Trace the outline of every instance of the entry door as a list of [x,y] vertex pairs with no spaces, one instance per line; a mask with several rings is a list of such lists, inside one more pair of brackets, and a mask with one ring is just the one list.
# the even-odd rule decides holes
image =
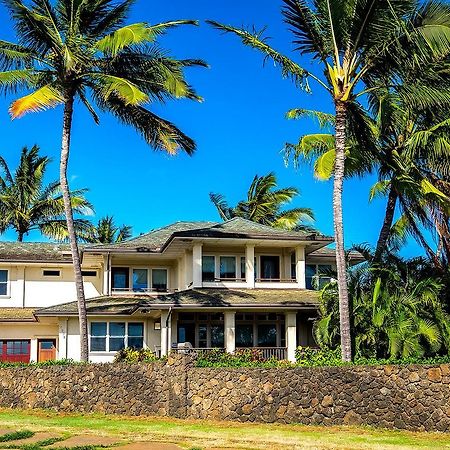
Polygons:
[[38,342],[38,361],[41,362],[52,360],[56,360],[56,340],[54,339],[40,339]]

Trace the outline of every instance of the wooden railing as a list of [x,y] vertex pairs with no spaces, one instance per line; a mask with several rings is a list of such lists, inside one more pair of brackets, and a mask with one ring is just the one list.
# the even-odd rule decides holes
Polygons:
[[285,347],[251,347],[249,348],[238,348],[235,350],[254,350],[258,351],[263,359],[270,359],[283,360],[287,359],[287,348]]

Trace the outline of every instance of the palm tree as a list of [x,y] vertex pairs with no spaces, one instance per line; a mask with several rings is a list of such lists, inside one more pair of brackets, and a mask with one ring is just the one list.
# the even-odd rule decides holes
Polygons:
[[[450,5],[432,0],[423,3],[418,0],[395,1],[383,0],[350,0],[345,2],[334,0],[314,0],[311,6],[307,0],[283,0],[283,16],[293,35],[295,48],[302,54],[309,54],[316,65],[321,65],[321,69],[317,75],[271,47],[261,32],[251,32],[212,21],[208,22],[219,30],[237,35],[244,44],[258,50],[281,67],[283,76],[291,78],[299,88],[309,91],[309,80],[316,82],[331,96],[335,111],[335,159],[333,197],[333,211],[339,296],[342,346],[342,357],[344,361],[351,361],[350,321],[346,273],[342,209],[342,194],[345,165],[345,154],[348,143],[347,123],[352,122],[359,125],[361,136],[370,135],[363,118],[364,106],[359,100],[366,94],[377,89],[378,85],[389,85],[394,89],[399,74],[409,65],[418,65],[431,54],[438,57],[446,56],[450,49]],[[450,96],[448,89],[442,92],[433,92],[433,96]],[[422,92],[422,96],[432,94],[416,89],[415,93]]]
[[127,225],[117,226],[113,216],[108,216],[108,215],[99,219],[98,223],[91,228],[86,235],[80,237],[85,241],[91,243],[100,243],[102,244],[119,243],[128,239],[132,236],[132,227]]
[[17,34],[18,44],[0,40],[0,80],[1,92],[14,92],[25,89],[32,92],[11,103],[10,112],[13,120],[28,112],[37,112],[60,105],[64,107],[60,167],[60,182],[62,190],[75,276],[80,323],[81,360],[88,361],[88,338],[85,300],[77,241],[72,214],[70,196],[67,178],[67,169],[70,147],[74,105],[77,100],[84,105],[98,124],[99,120],[94,104],[102,111],[111,113],[122,122],[135,128],[152,147],[173,154],[181,150],[190,155],[195,151],[195,143],[172,123],[158,116],[147,107],[173,98],[201,99],[184,78],[184,68],[194,66],[206,66],[200,60],[176,60],[155,45],[156,38],[170,28],[186,24],[195,25],[196,21],[178,20],[152,25],[146,23],[124,24],[134,0],[125,0],[118,2],[111,0],[76,1],[70,0],[57,0],[54,4],[49,0],[34,0],[29,7],[21,0],[2,0],[9,12]]
[[[51,160],[47,157],[39,155],[39,149],[36,145],[29,149],[23,147],[19,164],[14,173],[0,155],[0,235],[10,228],[16,232],[18,241],[22,242],[25,235],[34,230],[39,230],[41,234],[55,240],[65,240],[68,235],[64,209],[64,205],[59,182],[55,181],[44,185],[44,179],[48,165]],[[72,211],[76,214],[90,214],[93,206],[84,198],[85,188],[70,192]],[[77,233],[82,233],[90,228],[90,221],[78,218],[73,221]]]
[[230,207],[222,194],[210,193],[210,198],[217,210],[222,220],[229,220],[235,217],[241,217],[251,221],[279,228],[291,230],[309,230],[312,228],[302,222],[307,221],[314,221],[314,216],[313,211],[308,208],[298,208],[282,210],[283,205],[292,201],[299,193],[298,189],[291,187],[277,189],[277,179],[274,173],[270,173],[264,176],[255,176],[247,192],[247,199],[241,201],[234,207]]

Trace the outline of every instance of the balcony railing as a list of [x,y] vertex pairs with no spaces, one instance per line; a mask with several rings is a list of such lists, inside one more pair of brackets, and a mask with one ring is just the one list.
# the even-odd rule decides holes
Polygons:
[[[282,360],[287,359],[287,347],[246,347],[244,348],[236,348],[236,352],[254,351],[258,353],[256,354],[265,360],[271,359]],[[183,343],[181,347],[176,344],[173,344],[172,349],[173,352],[184,354],[195,354],[199,357],[204,357],[211,353],[225,353],[225,349],[216,347],[204,348],[198,348],[190,347],[184,344]]]
[[287,359],[287,347],[251,347],[249,348],[237,348],[236,350],[242,351],[249,350],[256,351],[260,354],[263,359],[270,359],[283,360]]
[[125,294],[129,293],[138,294],[149,294],[168,293],[172,293],[177,291],[176,289],[160,288],[131,288],[133,287],[127,288],[114,288],[113,286],[112,290],[111,290],[113,294]]

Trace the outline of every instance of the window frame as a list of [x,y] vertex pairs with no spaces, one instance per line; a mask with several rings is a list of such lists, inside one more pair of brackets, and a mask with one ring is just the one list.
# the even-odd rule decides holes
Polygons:
[[[42,277],[47,278],[55,279],[56,278],[62,278],[62,270],[59,268],[50,268],[46,267],[48,268],[42,268]],[[58,272],[58,274],[51,274],[47,273],[47,274],[44,272]]]
[[10,269],[6,268],[0,268],[0,271],[5,271],[6,273],[6,282],[0,282],[0,284],[5,285],[6,285],[6,293],[4,294],[0,294],[0,298],[10,298]]
[[[142,292],[146,293],[153,292],[165,292],[169,291],[170,287],[170,267],[164,266],[154,266],[132,265],[128,266],[120,265],[112,265],[111,268],[111,291],[117,293],[125,293]],[[128,288],[118,290],[114,288],[113,283],[113,268],[122,269],[128,269]],[[133,290],[133,274],[134,270],[147,270],[147,288],[145,291]],[[153,270],[165,270],[167,279],[166,286],[166,291],[153,291]]]
[[[118,317],[113,319],[107,320],[97,319],[89,321],[89,325],[88,329],[89,333],[89,353],[94,355],[107,354],[115,354],[119,351],[114,350],[110,350],[110,338],[117,338],[120,336],[112,336],[110,330],[110,323],[125,323],[124,348],[128,348],[129,332],[129,324],[142,324],[143,328],[143,333],[142,337],[143,347],[141,348],[147,348],[146,338],[147,326],[146,321],[132,320],[130,321],[123,318]],[[92,336],[91,329],[91,325],[94,323],[106,323],[106,336]],[[98,337],[102,338],[105,337],[106,341],[105,350],[97,350],[91,351],[91,341],[92,337]],[[142,336],[131,336],[134,338]]]

